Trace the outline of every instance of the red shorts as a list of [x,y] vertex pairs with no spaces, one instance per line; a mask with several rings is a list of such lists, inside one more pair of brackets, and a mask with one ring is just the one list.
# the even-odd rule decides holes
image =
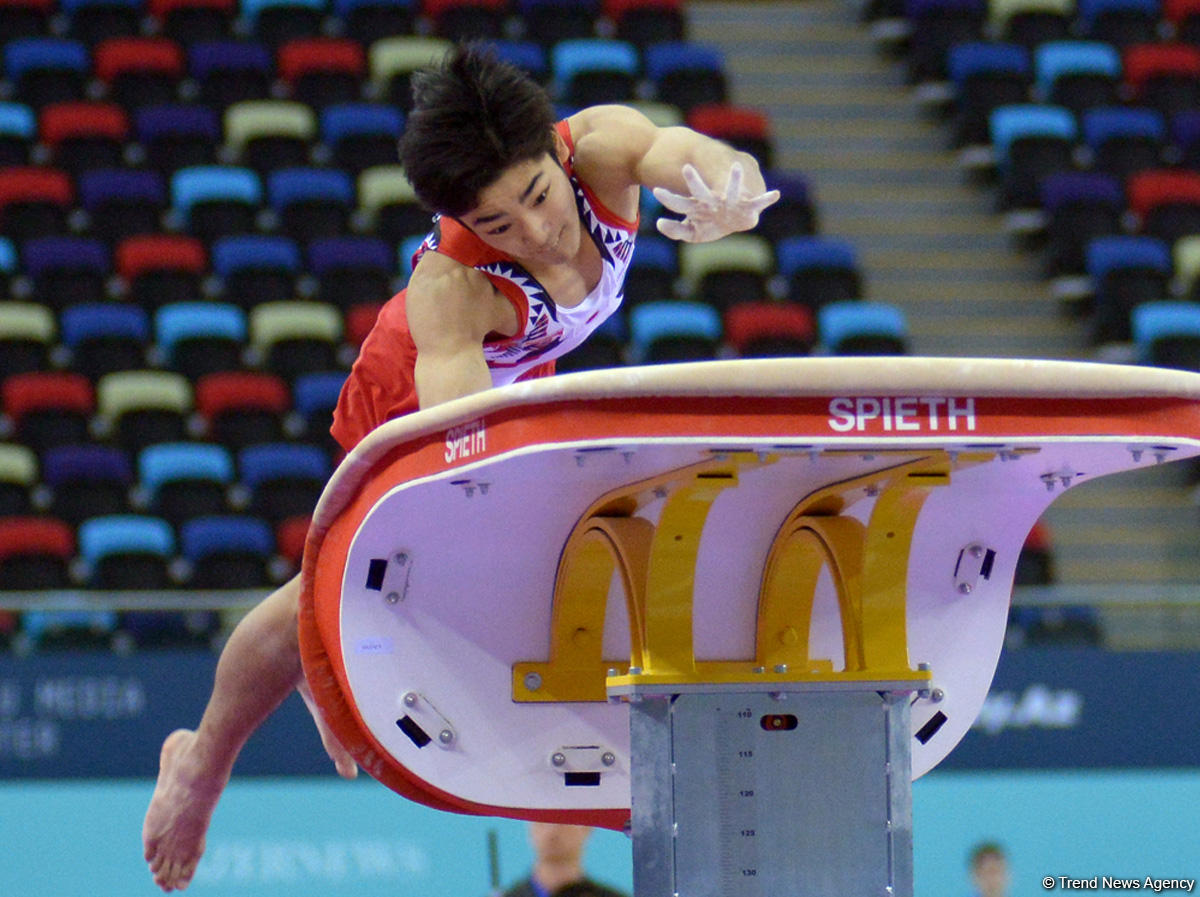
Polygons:
[[[408,329],[405,308],[405,292],[401,291],[383,306],[373,328],[364,341],[334,410],[331,433],[340,445],[348,452],[376,427],[389,420],[419,409],[414,375],[417,352]],[[553,375],[556,364],[552,361],[540,365],[517,378],[524,380]]]

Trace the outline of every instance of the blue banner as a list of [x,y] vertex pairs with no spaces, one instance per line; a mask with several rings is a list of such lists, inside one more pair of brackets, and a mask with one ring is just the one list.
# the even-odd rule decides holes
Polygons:
[[1091,648],[1024,648],[1003,653],[987,699],[973,727],[938,768],[953,769],[1085,769],[1135,767],[1200,767],[1200,654],[1163,652],[1109,652]]

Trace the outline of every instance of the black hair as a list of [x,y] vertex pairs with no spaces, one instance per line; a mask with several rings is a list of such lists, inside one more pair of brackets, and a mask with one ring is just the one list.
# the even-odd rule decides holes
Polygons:
[[969,869],[975,870],[985,858],[994,858],[1002,860],[1007,860],[1006,853],[1002,845],[993,841],[986,841],[976,845],[970,852],[968,858]]
[[439,64],[415,72],[412,78],[413,108],[407,119],[400,145],[401,160],[407,176],[421,202],[430,210],[458,218],[477,206],[480,192],[498,179],[511,165],[554,153],[555,110],[545,90],[520,69],[499,59],[486,44],[473,43],[454,47]]

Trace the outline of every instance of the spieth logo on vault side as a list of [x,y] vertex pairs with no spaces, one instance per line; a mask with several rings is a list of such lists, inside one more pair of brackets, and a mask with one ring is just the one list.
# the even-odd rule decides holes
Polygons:
[[479,419],[450,429],[446,433],[444,458],[447,463],[452,463],[458,460],[480,454],[486,451],[486,428],[483,420]]
[[830,400],[828,425],[836,432],[921,432],[974,431],[976,427],[976,399],[969,397],[922,396],[918,397],[838,397]]

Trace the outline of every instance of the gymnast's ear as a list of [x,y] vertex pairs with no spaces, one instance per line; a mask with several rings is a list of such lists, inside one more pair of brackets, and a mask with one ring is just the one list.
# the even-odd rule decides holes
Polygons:
[[554,136],[554,154],[560,166],[564,166],[570,157],[571,153],[569,146],[556,127],[553,132]]

